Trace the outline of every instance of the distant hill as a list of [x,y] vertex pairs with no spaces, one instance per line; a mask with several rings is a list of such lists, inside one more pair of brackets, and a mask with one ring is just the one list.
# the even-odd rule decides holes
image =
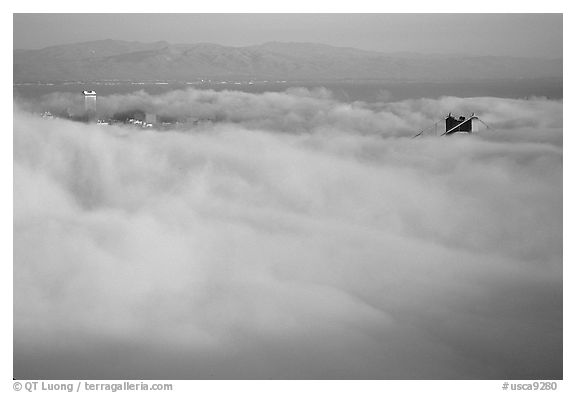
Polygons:
[[145,43],[110,40],[97,41],[57,46],[36,50],[14,50],[14,82],[92,80],[169,80],[188,81],[198,79],[213,79],[244,80],[248,79],[319,80],[366,79],[427,81],[562,77],[562,59],[550,59],[452,55],[429,55],[405,53],[393,54],[330,46],[321,44],[272,42],[259,45],[243,47],[228,47],[209,43],[187,44],[170,44],[166,42]]

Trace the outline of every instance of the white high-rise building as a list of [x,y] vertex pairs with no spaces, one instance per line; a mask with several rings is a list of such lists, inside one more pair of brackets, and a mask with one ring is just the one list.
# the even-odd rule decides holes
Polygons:
[[89,119],[92,120],[96,117],[96,106],[97,96],[95,91],[91,90],[89,91],[83,91],[85,109],[85,113],[87,114]]

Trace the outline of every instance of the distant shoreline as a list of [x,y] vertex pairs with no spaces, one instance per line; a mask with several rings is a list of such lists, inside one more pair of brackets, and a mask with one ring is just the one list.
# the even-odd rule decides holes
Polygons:
[[269,92],[282,92],[292,88],[302,88],[311,89],[324,88],[330,91],[335,99],[342,101],[388,102],[420,98],[437,98],[443,96],[472,97],[490,96],[504,98],[516,98],[545,97],[551,99],[563,99],[563,78],[535,78],[531,79],[512,79],[457,81],[428,81],[424,82],[414,81],[351,80],[311,81],[269,81],[232,81],[228,80],[192,81],[118,81],[103,80],[99,81],[35,82],[13,83],[13,98],[38,99],[43,96],[54,93],[78,93],[85,89],[94,90],[102,97],[115,94],[128,94],[141,90],[152,95],[163,94],[176,90],[195,89],[220,91],[227,90],[257,94]]
[[126,84],[179,84],[198,85],[221,84],[287,84],[302,83],[311,84],[334,83],[366,84],[375,83],[388,83],[392,84],[401,83],[434,83],[438,84],[447,83],[477,83],[503,81],[530,82],[531,81],[562,81],[564,77],[539,77],[535,78],[497,78],[463,79],[452,80],[436,79],[425,80],[415,79],[352,79],[348,78],[344,79],[290,79],[280,80],[272,78],[268,79],[239,79],[233,78],[227,79],[216,78],[189,80],[163,79],[145,80],[111,79],[89,80],[49,80],[27,81],[13,82],[14,86],[40,85],[103,84],[117,85]]

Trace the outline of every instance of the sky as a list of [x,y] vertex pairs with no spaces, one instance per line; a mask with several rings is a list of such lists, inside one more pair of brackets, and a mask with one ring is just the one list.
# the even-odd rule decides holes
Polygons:
[[208,42],[231,46],[247,46],[271,41],[314,42],[386,52],[451,53],[481,55],[562,58],[562,14],[14,14],[14,49],[37,49],[50,46],[78,42],[105,39],[114,39],[145,42],[166,41],[173,43],[185,43]]

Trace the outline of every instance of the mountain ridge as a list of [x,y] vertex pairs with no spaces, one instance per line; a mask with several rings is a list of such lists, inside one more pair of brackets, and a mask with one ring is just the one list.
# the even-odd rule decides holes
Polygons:
[[549,59],[490,56],[412,54],[408,52],[396,54],[315,43],[273,42],[241,47],[233,47],[210,43],[182,44],[171,44],[165,41],[147,43],[107,39],[102,40],[61,45],[29,50],[15,49],[13,53],[15,83],[32,82],[81,80],[86,81],[119,79],[126,80],[186,80],[226,78],[231,79],[330,80],[355,79],[396,80],[453,80],[562,77],[562,59]]

